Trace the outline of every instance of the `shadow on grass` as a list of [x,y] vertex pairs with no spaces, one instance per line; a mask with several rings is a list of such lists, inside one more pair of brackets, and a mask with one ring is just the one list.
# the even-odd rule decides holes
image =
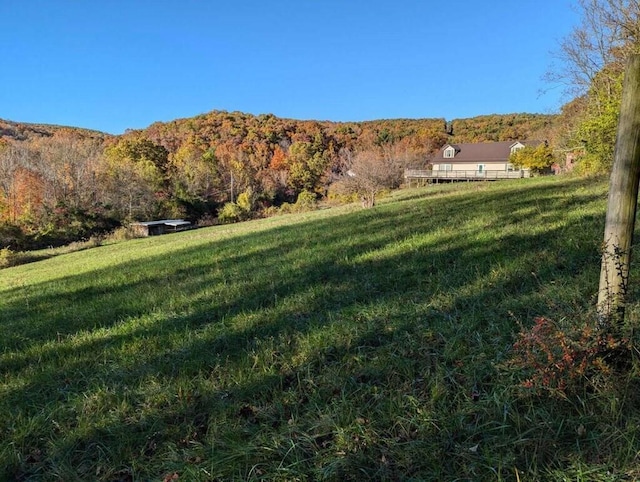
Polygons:
[[[514,449],[498,461],[496,453],[479,454],[470,449],[481,443],[495,448],[504,443],[504,433],[488,426],[504,418],[503,407],[487,398],[475,405],[469,394],[475,390],[491,392],[494,363],[504,356],[511,342],[514,318],[525,319],[552,310],[584,306],[597,282],[601,193],[563,195],[555,185],[523,186],[515,200],[510,191],[459,195],[402,201],[402,211],[390,204],[372,210],[244,235],[39,285],[9,289],[1,306],[2,351],[0,373],[11,382],[2,391],[9,418],[30,419],[33,428],[17,436],[6,423],[3,432],[23,452],[13,459],[14,474],[27,477],[58,469],[60,476],[99,474],[104,481],[118,477],[157,478],[174,469],[204,479],[203,473],[244,479],[292,475],[316,479],[426,477],[473,476],[499,461],[510,468],[522,462]],[[588,209],[574,220],[563,219],[563,211],[577,207]],[[58,417],[63,430],[51,432],[51,419]]]
[[[571,235],[571,227],[547,229],[544,234],[528,235],[506,234],[497,239],[478,240],[479,230],[487,228],[495,230],[511,225],[529,225],[537,222],[535,217],[519,215],[519,210],[532,204],[532,197],[537,204],[556,202],[555,210],[568,208],[566,199],[557,195],[555,185],[538,187],[518,201],[506,200],[503,193],[490,196],[483,194],[481,207],[470,195],[426,204],[416,202],[404,213],[376,210],[254,234],[170,253],[51,282],[14,288],[5,292],[0,325],[4,347],[21,349],[34,342],[53,341],[81,331],[107,327],[155,310],[167,310],[171,312],[192,311],[222,315],[260,308],[265,303],[269,306],[277,296],[287,296],[320,283],[347,280],[354,294],[360,293],[359,285],[367,286],[368,278],[386,273],[390,276],[406,271],[420,278],[419,268],[426,266],[447,279],[446,266],[463,264],[468,269],[487,268],[491,262],[510,262],[545,246],[565,257],[571,255],[570,263],[581,265],[585,257],[597,256],[597,252],[566,252],[562,230]],[[401,259],[377,269],[374,264],[356,266],[351,261],[367,253],[375,253],[413,236],[417,237],[439,230],[444,232],[427,244],[419,240],[415,249],[409,246]],[[469,213],[486,209],[493,206],[488,225],[464,229]],[[455,279],[440,284],[446,289],[468,280],[470,273],[456,273]],[[573,196],[571,204],[588,205],[599,196]],[[400,289],[411,288],[416,279],[400,280]],[[580,247],[592,251],[596,238]],[[592,218],[582,217],[580,222],[593,227]],[[215,295],[217,289],[226,299],[202,295]],[[246,254],[240,254],[247,245],[251,247]],[[381,290],[386,291],[390,288],[382,283]],[[229,285],[237,291],[226,292]],[[583,234],[574,229],[573,236]]]

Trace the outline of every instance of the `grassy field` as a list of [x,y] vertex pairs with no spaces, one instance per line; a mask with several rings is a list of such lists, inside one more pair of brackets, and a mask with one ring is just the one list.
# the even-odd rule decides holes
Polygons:
[[[350,206],[106,245],[0,271],[0,480],[211,480],[633,480],[640,477],[640,405],[635,384],[611,393],[589,392],[563,399],[528,394],[520,389],[517,374],[503,368],[520,325],[531,326],[535,315],[578,322],[591,315],[599,275],[599,254],[606,200],[606,180],[549,178],[444,186],[398,191],[369,211]],[[632,286],[629,320],[637,325],[640,309],[637,287]]]

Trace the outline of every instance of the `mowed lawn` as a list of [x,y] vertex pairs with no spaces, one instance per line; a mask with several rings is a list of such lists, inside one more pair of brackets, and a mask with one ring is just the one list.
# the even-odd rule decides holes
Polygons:
[[[196,480],[632,480],[638,476],[640,405],[634,392],[623,397],[594,392],[566,399],[529,395],[521,390],[518,374],[505,368],[516,333],[539,316],[578,322],[592,315],[597,288],[607,186],[606,180],[555,177],[501,182],[442,185],[398,191],[369,210],[347,206],[112,244],[0,271],[0,480]],[[631,324],[639,320],[638,271],[634,266],[628,317]]]

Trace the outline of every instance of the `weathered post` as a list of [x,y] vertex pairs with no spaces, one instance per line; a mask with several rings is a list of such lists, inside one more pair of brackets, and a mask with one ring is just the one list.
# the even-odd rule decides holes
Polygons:
[[625,75],[613,166],[610,181],[604,238],[597,308],[599,320],[602,328],[608,330],[623,323],[626,296],[628,285],[630,258],[638,195],[638,186],[640,179],[640,55],[632,55],[628,62]]

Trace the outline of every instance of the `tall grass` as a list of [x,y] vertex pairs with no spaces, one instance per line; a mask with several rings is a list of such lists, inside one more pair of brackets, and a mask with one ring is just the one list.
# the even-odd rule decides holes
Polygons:
[[[372,210],[343,207],[102,246],[0,271],[0,476],[8,480],[264,480],[620,480],[640,477],[637,456],[640,446],[636,433],[640,418],[632,386],[625,394],[586,393],[581,397],[559,400],[522,395],[515,376],[498,368],[509,355],[518,324],[530,324],[536,315],[579,320],[589,315],[597,285],[606,193],[604,180],[548,178],[486,184],[439,186],[398,192]],[[638,319],[638,291],[633,288],[628,314],[632,324]]]

